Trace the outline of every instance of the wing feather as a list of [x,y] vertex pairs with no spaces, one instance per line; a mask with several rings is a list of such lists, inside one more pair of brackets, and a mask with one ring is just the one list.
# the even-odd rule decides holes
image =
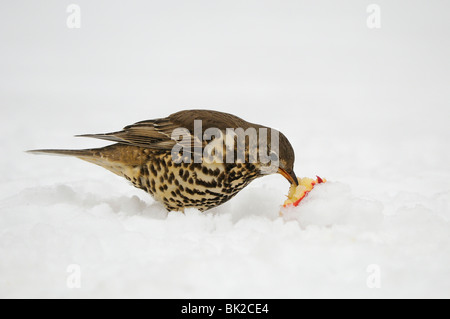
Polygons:
[[[175,144],[180,144],[186,151],[190,146],[193,150],[195,137],[193,136],[194,130],[194,120],[202,120],[203,131],[211,127],[216,127],[224,133],[226,128],[235,128],[240,127],[244,129],[251,127],[261,127],[258,125],[249,123],[231,114],[207,110],[187,110],[175,113],[165,118],[141,121],[127,126],[122,130],[117,132],[102,134],[85,134],[80,136],[101,139],[119,143],[158,150],[171,150]],[[176,128],[186,128],[189,132],[189,139],[184,138],[179,141],[172,138],[172,134]],[[207,142],[203,141],[203,147]]]
[[123,130],[116,132],[101,134],[89,134],[77,135],[80,137],[87,137],[101,139],[115,142],[123,144],[159,150],[171,150],[176,143],[176,141],[171,138],[173,130],[180,126],[167,119],[161,119],[141,121],[131,125],[126,126]]

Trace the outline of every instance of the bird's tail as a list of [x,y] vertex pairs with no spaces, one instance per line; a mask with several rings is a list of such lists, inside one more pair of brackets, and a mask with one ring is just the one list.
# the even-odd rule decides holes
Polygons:
[[69,156],[73,156],[81,158],[88,158],[93,156],[94,154],[94,150],[89,149],[81,150],[74,150],[54,149],[39,149],[35,150],[28,150],[27,153],[38,154],[48,155]]
[[105,167],[105,165],[108,161],[107,159],[103,159],[99,151],[102,149],[89,149],[77,150],[55,149],[39,149],[35,150],[28,150],[27,153],[42,155],[70,156],[74,157]]
[[95,149],[74,150],[54,149],[47,149],[29,150],[28,153],[49,155],[72,156],[94,164],[98,165],[107,169],[118,175],[122,176],[124,171],[126,171],[130,166],[141,164],[139,161],[128,163],[130,159],[134,159],[134,157],[129,155],[130,153],[126,151],[132,146],[126,148],[125,152],[123,147],[118,147],[116,143],[112,145]]

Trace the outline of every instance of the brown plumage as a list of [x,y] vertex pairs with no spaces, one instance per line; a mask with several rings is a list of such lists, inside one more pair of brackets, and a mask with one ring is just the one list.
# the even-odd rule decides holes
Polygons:
[[[279,160],[279,166],[274,172],[280,173],[292,183],[298,183],[293,171],[294,159],[294,152],[291,145],[285,136],[277,131],[279,135],[279,150],[274,152],[270,138],[273,129],[261,125],[250,123],[234,115],[217,111],[201,110],[187,110],[175,113],[165,118],[143,121],[127,126],[121,131],[104,134],[89,134],[80,136],[96,138],[112,141],[117,143],[102,148],[81,150],[34,150],[29,152],[74,156],[103,167],[128,180],[135,186],[146,191],[165,206],[167,210],[182,210],[186,207],[193,207],[203,211],[217,206],[229,200],[252,181],[268,173],[263,171],[269,164],[258,161],[249,163],[249,145],[247,137],[245,145],[245,162],[235,160],[227,164],[225,158],[226,148],[223,146],[223,154],[215,153],[214,161],[203,161],[199,163],[194,161],[195,148],[194,125],[194,120],[201,120],[202,128],[201,135],[209,128],[216,128],[225,135],[227,128],[257,129],[266,128],[268,133],[267,139],[268,143],[267,153]],[[172,151],[175,145],[191,147],[191,153],[184,154],[184,158],[191,159],[190,163],[183,162],[177,163],[172,156]],[[172,139],[172,134],[176,128],[186,128],[190,133],[192,138],[188,146],[185,141]],[[203,141],[201,148],[202,152],[210,141]],[[234,145],[235,151],[239,144],[237,140]]]

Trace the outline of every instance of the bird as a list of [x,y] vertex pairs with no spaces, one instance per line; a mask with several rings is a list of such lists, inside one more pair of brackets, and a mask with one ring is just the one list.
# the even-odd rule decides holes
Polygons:
[[[77,136],[107,140],[115,143],[104,147],[78,150],[62,149],[40,149],[27,151],[36,154],[63,155],[72,156],[100,166],[126,179],[136,187],[148,193],[168,211],[183,211],[187,208],[195,208],[203,212],[227,202],[254,180],[269,174],[278,173],[285,177],[291,184],[298,185],[298,181],[293,169],[295,158],[294,150],[288,139],[279,131],[266,126],[248,122],[235,115],[218,111],[194,109],[180,111],[163,118],[141,121],[125,127],[120,131],[102,134],[85,134]],[[250,133],[242,138],[235,132],[256,132],[257,142],[252,144]],[[251,157],[260,150],[267,153],[269,160],[262,161],[261,156]],[[224,160],[230,150],[238,153],[239,149],[244,157],[233,154]],[[216,133],[211,135],[209,140],[203,139],[210,130]],[[269,140],[269,136],[276,136],[278,140]],[[206,153],[209,159],[200,157]],[[205,152],[209,144],[209,154]]]

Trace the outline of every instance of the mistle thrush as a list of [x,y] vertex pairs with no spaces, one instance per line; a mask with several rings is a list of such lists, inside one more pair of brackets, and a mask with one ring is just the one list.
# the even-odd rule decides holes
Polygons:
[[[74,156],[103,167],[128,180],[136,187],[149,193],[169,211],[182,211],[189,206],[204,211],[217,206],[229,200],[256,178],[275,172],[280,173],[292,183],[298,184],[293,170],[294,160],[294,151],[288,139],[280,132],[264,126],[251,123],[231,114],[207,110],[187,110],[175,113],[165,118],[142,121],[126,127],[118,132],[103,134],[89,134],[80,136],[97,138],[117,142],[105,147],[81,150],[34,150],[29,152]],[[256,149],[252,149],[250,134],[241,139],[235,134],[242,131],[246,133],[257,132]],[[201,156],[199,161],[197,155],[204,155],[208,144],[226,141],[209,153],[209,160]],[[251,157],[262,150],[271,161],[262,161],[260,156]],[[207,140],[203,140],[209,129],[215,129],[216,134]],[[239,146],[243,146],[242,158],[232,152],[238,152]],[[270,140],[272,133],[276,133],[277,141]],[[268,169],[275,161],[276,165],[275,169]],[[184,133],[184,138],[180,140],[180,132]],[[201,125],[201,132],[198,131],[197,123]],[[230,135],[231,139],[223,138]],[[227,134],[234,131],[234,135]],[[267,144],[263,148],[262,143]]]

